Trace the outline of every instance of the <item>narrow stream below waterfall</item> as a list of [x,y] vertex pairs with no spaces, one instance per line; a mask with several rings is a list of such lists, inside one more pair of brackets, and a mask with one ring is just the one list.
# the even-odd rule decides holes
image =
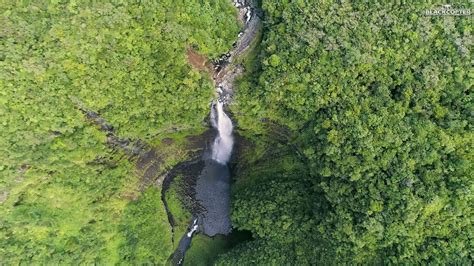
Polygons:
[[197,179],[195,189],[195,199],[202,208],[193,218],[186,234],[182,236],[176,250],[172,256],[172,263],[179,265],[183,264],[186,251],[191,243],[192,238],[195,233],[202,233],[211,237],[217,235],[228,235],[232,229],[230,217],[230,175],[227,163],[231,157],[234,140],[232,135],[233,127],[232,121],[226,113],[224,106],[229,102],[233,92],[232,87],[234,79],[243,72],[243,66],[233,64],[233,59],[243,53],[250,45],[255,36],[260,20],[257,15],[256,8],[251,0],[234,0],[233,2],[239,13],[239,18],[244,24],[244,28],[239,34],[233,49],[214,62],[215,71],[213,78],[215,82],[217,98],[211,104],[210,117],[211,123],[217,134],[212,145],[211,151],[205,153],[203,160],[205,165]]

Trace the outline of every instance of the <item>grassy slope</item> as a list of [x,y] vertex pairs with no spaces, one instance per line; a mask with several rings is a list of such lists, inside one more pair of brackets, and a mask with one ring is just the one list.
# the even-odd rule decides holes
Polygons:
[[196,235],[193,239],[190,247],[186,254],[184,265],[213,265],[217,259],[219,255],[224,253],[230,250],[238,244],[249,240],[251,237],[250,233],[246,232],[235,231],[227,236],[223,236],[219,235],[211,238],[201,234]]

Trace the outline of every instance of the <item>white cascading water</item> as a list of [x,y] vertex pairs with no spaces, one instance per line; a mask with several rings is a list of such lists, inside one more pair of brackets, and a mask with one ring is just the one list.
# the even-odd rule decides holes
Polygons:
[[187,237],[191,238],[193,234],[197,231],[198,228],[197,219],[194,219],[193,224],[190,231],[188,231],[187,236]]
[[212,124],[218,131],[218,135],[214,141],[212,149],[212,159],[216,161],[221,164],[225,164],[229,161],[231,154],[234,142],[232,135],[233,127],[231,119],[226,114],[223,109],[223,103],[217,100],[216,109],[212,108],[211,113],[211,118]]

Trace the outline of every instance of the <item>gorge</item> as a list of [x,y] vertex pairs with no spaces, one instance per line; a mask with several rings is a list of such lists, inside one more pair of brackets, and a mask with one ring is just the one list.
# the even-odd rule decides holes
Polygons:
[[203,153],[204,167],[197,178],[195,188],[195,201],[199,206],[199,211],[195,214],[186,234],[181,237],[177,249],[171,257],[172,264],[182,264],[185,257],[186,251],[191,243],[194,234],[201,233],[211,237],[218,235],[228,235],[232,229],[230,218],[230,187],[231,179],[227,163],[231,157],[234,140],[232,135],[233,123],[225,111],[225,105],[231,103],[233,92],[233,82],[244,70],[240,63],[236,63],[235,59],[242,55],[248,48],[256,34],[258,28],[259,18],[256,11],[258,10],[253,1],[235,0],[234,5],[239,11],[240,20],[244,25],[242,30],[238,35],[232,50],[222,55],[220,59],[215,61],[213,77],[216,90],[217,99],[210,104],[210,123],[217,133],[209,151]]

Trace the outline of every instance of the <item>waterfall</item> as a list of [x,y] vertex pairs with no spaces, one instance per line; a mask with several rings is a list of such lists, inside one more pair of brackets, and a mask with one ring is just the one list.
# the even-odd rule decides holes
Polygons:
[[254,0],[232,0],[239,11],[239,17],[244,23],[244,28],[239,32],[237,40],[233,45],[233,49],[214,62],[214,77],[217,101],[211,103],[210,120],[213,128],[218,131],[211,148],[211,154],[206,151],[204,159],[205,164],[194,186],[196,193],[194,198],[199,204],[200,210],[197,215],[199,218],[194,219],[187,232],[180,239],[178,246],[170,259],[171,265],[182,265],[186,251],[189,247],[193,236],[199,232],[210,237],[217,235],[228,235],[232,229],[232,225],[230,217],[230,185],[231,181],[229,167],[227,163],[231,156],[234,140],[232,135],[233,125],[231,120],[223,109],[223,105],[229,102],[232,95],[232,83],[245,69],[239,64],[232,61],[248,48],[257,34],[259,19],[252,4]]
[[214,141],[212,149],[212,159],[216,161],[221,164],[226,164],[230,158],[233,146],[234,141],[232,135],[233,126],[231,120],[223,110],[223,102],[217,101],[215,108],[211,108],[211,118],[212,124],[218,131],[218,135]]
[[189,231],[188,230],[187,237],[191,238],[196,231],[197,231],[198,227],[197,221],[199,220],[195,219],[194,218],[193,224],[190,230]]

